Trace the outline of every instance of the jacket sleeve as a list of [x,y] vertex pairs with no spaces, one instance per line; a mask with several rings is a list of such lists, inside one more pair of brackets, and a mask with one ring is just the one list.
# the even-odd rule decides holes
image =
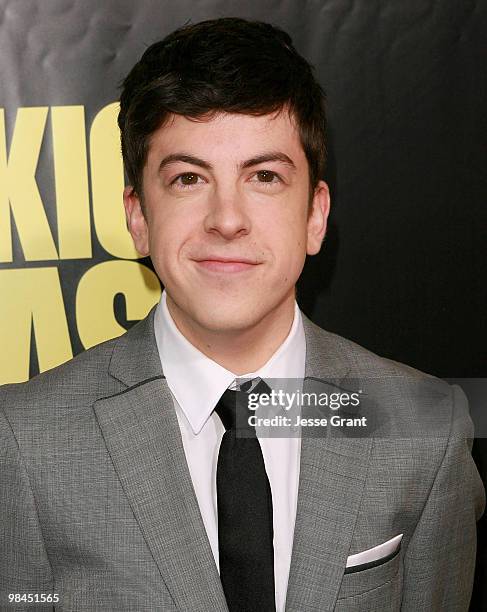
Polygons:
[[53,610],[53,604],[39,604],[25,602],[9,603],[9,594],[53,594],[53,579],[52,572],[42,536],[34,497],[30,485],[28,475],[21,457],[16,439],[1,404],[1,389],[0,392],[0,611]]
[[471,455],[473,427],[468,411],[468,404],[463,391],[456,385],[452,388],[453,402],[451,429],[445,451],[420,519],[408,546],[405,556],[402,612],[466,612],[469,607],[474,575],[476,552],[476,522],[482,514],[485,506],[485,493],[482,482]]

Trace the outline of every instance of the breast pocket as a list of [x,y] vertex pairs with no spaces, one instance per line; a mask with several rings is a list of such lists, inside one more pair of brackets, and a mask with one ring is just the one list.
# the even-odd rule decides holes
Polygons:
[[394,612],[400,609],[402,585],[402,555],[400,549],[394,555],[384,562],[372,567],[356,568],[352,572],[344,574],[338,596],[335,612]]

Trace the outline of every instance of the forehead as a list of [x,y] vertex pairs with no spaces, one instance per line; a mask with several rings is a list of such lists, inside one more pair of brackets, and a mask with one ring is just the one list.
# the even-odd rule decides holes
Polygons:
[[180,115],[170,115],[161,127],[153,133],[149,141],[148,164],[163,156],[176,152],[191,153],[207,159],[215,159],[241,161],[264,151],[279,151],[291,157],[296,166],[307,163],[294,119],[285,111],[258,116],[232,113],[218,113],[206,118],[190,119]]

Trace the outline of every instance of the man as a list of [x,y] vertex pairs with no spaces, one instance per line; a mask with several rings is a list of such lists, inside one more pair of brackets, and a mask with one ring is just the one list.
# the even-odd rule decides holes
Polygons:
[[[24,384],[4,386],[0,395],[2,551],[0,558],[1,609],[25,609],[29,604],[8,594],[38,594],[37,608],[62,610],[265,611],[458,611],[468,609],[475,558],[475,522],[483,511],[484,491],[470,454],[471,423],[461,391],[400,364],[380,358],[353,343],[318,328],[300,312],[295,300],[295,286],[306,257],[321,250],[329,207],[329,192],[322,178],[325,163],[323,95],[307,63],[296,52],[288,35],[270,25],[235,19],[221,19],[184,27],[148,49],[124,82],[119,119],[124,160],[130,184],[123,193],[128,227],[139,253],[150,256],[165,289],[159,304],[126,334],[83,353],[71,361]],[[353,389],[355,380],[368,387],[369,406],[362,409],[373,426],[359,435],[257,436],[254,428],[238,433],[233,408],[254,390],[270,391],[274,380],[304,379],[309,384]]]

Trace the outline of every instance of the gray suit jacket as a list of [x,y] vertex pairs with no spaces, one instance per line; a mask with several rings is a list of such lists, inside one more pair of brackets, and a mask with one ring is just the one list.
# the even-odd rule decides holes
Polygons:
[[[4,386],[0,390],[0,610],[33,609],[24,603],[8,606],[8,594],[58,594],[59,602],[33,608],[68,611],[141,611],[226,612],[226,604],[188,471],[172,398],[163,373],[153,333],[153,311],[123,336],[94,347],[61,366],[21,384]],[[373,435],[351,439],[340,435],[303,438],[296,523],[286,608],[287,612],[328,611],[462,611],[468,608],[475,564],[476,522],[484,508],[484,490],[470,454],[472,427],[461,391],[400,364],[380,358],[353,343],[323,330],[304,317],[307,352],[306,375],[311,381],[379,376],[397,380],[408,377],[407,392],[398,388],[373,406],[382,419]],[[345,574],[347,556],[372,547],[404,533],[400,553],[376,566]],[[420,428],[436,427],[437,435],[402,437],[402,424],[414,421]]]

